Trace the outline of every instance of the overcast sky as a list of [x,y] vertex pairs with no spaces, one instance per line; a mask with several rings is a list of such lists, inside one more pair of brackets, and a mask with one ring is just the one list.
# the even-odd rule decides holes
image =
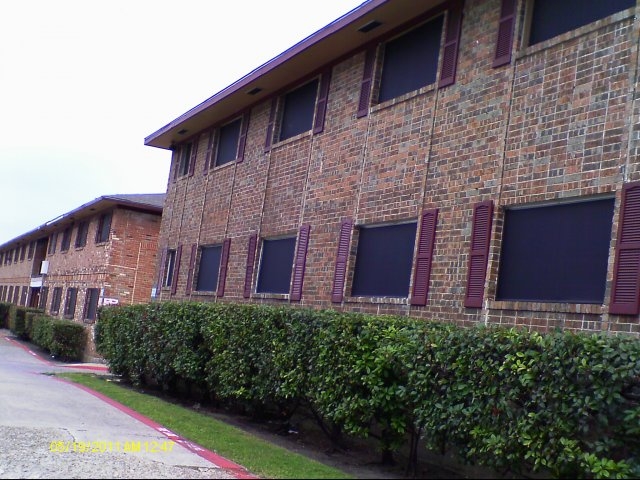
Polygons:
[[171,152],[144,145],[144,138],[272,58],[364,2],[360,0],[172,0],[9,0],[0,2],[0,245],[103,195],[130,193],[165,193]]

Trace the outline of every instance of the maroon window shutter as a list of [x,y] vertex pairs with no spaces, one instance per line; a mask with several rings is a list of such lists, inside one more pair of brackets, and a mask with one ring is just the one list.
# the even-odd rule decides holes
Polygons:
[[192,145],[191,157],[189,167],[189,171],[188,175],[191,176],[194,174],[196,161],[197,157],[197,153],[199,140],[199,137],[197,137],[193,140]]
[[237,162],[239,163],[243,161],[245,152],[246,142],[250,118],[250,112],[246,112],[242,118],[242,125],[239,139],[238,146]]
[[366,53],[365,57],[364,70],[361,86],[357,115],[358,119],[367,115],[369,110],[371,91],[372,86],[376,52],[376,48],[370,48]]
[[225,288],[227,270],[229,255],[231,239],[229,237],[223,241],[219,271],[218,283],[217,287],[217,291],[216,295],[219,297],[223,297]]
[[254,267],[255,255],[257,243],[257,235],[255,234],[249,237],[247,253],[247,257],[245,277],[245,281],[244,290],[243,294],[244,298],[250,298],[251,294],[253,273]]
[[324,129],[325,120],[329,90],[331,78],[331,69],[329,69],[322,74],[321,79],[318,99],[316,105],[316,109],[313,133],[316,134],[321,133]]
[[494,68],[509,64],[511,61],[513,37],[514,33],[516,16],[516,10],[517,0],[502,0],[501,10],[495,54],[494,60],[492,65]]
[[346,276],[346,268],[349,255],[351,234],[353,223],[351,219],[344,219],[341,224],[338,246],[336,258],[331,300],[335,303],[339,303],[343,300],[344,294],[344,287]]
[[206,174],[209,169],[212,165],[212,159],[215,139],[216,133],[215,128],[210,131],[205,158],[204,167],[203,172]]
[[484,295],[484,287],[489,250],[493,210],[493,202],[490,200],[477,203],[474,207],[472,234],[469,259],[466,293],[464,306],[470,308],[481,308]]
[[267,134],[265,142],[264,151],[266,154],[271,148],[272,141],[274,132],[273,133],[274,128],[277,105],[278,100],[277,97],[272,99],[272,101],[269,118],[269,122],[267,128]]
[[310,229],[310,225],[306,224],[301,226],[298,237],[298,242],[296,251],[294,261],[290,299],[292,301],[299,301],[301,300],[306,260]]
[[159,274],[157,283],[156,288],[156,294],[159,294],[160,291],[163,286],[163,280],[165,269],[165,264],[168,252],[168,248],[164,248],[161,255],[159,269]]
[[444,87],[453,84],[455,81],[459,42],[461,30],[463,6],[464,1],[453,1],[448,11],[443,58],[440,76],[439,87]]
[[174,267],[172,283],[171,288],[171,294],[174,295],[177,291],[177,287],[178,277],[180,266],[182,254],[182,250],[183,246],[179,245],[176,251],[175,265]]
[[197,245],[192,243],[191,249],[189,265],[187,280],[185,291],[186,294],[190,294],[192,289],[192,285],[195,263],[196,256],[197,250]]
[[432,209],[422,213],[421,223],[416,259],[411,305],[424,306],[427,302],[429,284],[437,221],[438,213],[438,209]]
[[639,298],[640,292],[640,182],[633,182],[623,185],[618,230],[616,252],[610,303],[609,313],[624,315],[638,315],[640,308]]

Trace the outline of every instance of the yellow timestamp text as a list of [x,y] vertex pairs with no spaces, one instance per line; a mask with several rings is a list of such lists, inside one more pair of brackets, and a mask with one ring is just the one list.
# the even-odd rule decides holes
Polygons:
[[115,452],[138,453],[168,453],[172,451],[175,444],[175,441],[110,441],[106,440],[84,441],[73,441],[55,440],[50,442],[49,451],[57,453],[98,453]]

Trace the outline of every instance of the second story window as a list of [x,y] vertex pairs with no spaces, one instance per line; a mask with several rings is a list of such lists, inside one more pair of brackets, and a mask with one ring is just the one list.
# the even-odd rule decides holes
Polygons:
[[108,241],[110,233],[112,218],[112,213],[106,213],[101,215],[100,215],[97,228],[95,242],[100,243]]
[[443,16],[441,15],[434,19],[388,42],[384,47],[382,68],[378,98],[379,103],[386,101],[431,84],[436,81],[443,25]]
[[78,248],[84,247],[86,245],[88,230],[89,225],[87,221],[83,221],[78,224],[75,243],[75,247]]
[[529,45],[533,45],[596,21],[618,12],[636,6],[636,0],[554,0],[536,0],[528,3],[528,8],[531,8],[529,35]]
[[319,81],[316,79],[284,95],[283,101],[279,140],[280,141],[290,138],[304,132],[312,129]]
[[219,128],[214,166],[220,166],[235,161],[238,153],[238,147],[242,123],[242,119],[238,119]]
[[63,232],[60,249],[62,253],[68,250],[69,250],[71,239],[72,230],[73,226],[68,226]]
[[48,255],[55,254],[56,250],[57,238],[58,235],[57,232],[53,232],[49,238],[48,248],[48,252],[46,253],[50,254]]

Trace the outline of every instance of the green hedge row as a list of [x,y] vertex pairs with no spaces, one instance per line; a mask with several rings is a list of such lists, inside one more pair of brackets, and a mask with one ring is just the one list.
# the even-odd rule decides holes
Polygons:
[[380,438],[381,451],[388,453],[409,445],[414,463],[419,438],[433,451],[455,453],[463,461],[515,473],[539,472],[559,478],[623,478],[640,476],[640,340],[629,337],[598,334],[551,333],[546,335],[515,329],[482,327],[468,328],[401,317],[367,315],[274,306],[167,302],[138,306],[109,307],[100,310],[96,334],[97,347],[113,371],[137,382],[153,382],[170,389],[183,382],[209,394],[213,400],[243,407],[248,413],[270,411],[290,412],[300,404],[312,410],[328,432]]
[[42,310],[17,306],[7,303],[0,303],[0,321],[4,321],[13,334],[21,339],[33,342],[57,358],[64,361],[72,361],[81,360],[86,341],[86,335],[84,326],[69,320],[60,320],[43,314]]

